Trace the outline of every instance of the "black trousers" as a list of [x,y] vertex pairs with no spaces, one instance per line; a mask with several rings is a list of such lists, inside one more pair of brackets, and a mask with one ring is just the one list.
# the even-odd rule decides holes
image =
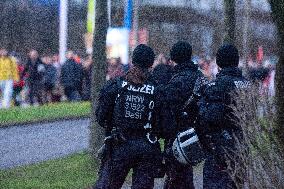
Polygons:
[[34,104],[35,103],[34,99],[35,97],[37,98],[37,102],[41,105],[43,104],[43,85],[40,81],[37,83],[30,83],[29,86],[29,99],[31,104]]
[[68,101],[80,101],[81,99],[80,94],[77,88],[73,87],[65,87],[64,90],[64,92],[67,97]]
[[188,165],[184,165],[175,160],[173,156],[171,159],[166,160],[166,177],[167,175],[165,182],[164,189],[194,189],[193,178],[193,171],[192,166]]
[[164,143],[166,143],[165,152],[165,156],[166,176],[166,181],[165,179],[164,189],[194,189],[193,178],[193,170],[191,165],[185,165],[181,163],[176,160],[173,154],[172,149],[173,140],[169,140]]
[[20,101],[18,101],[17,97],[21,92],[23,87],[17,86],[18,87],[14,87],[13,90],[13,95],[12,96],[14,100],[15,106],[20,106]]
[[131,168],[133,168],[132,181],[132,189],[152,189],[154,186],[154,174],[153,163],[152,158],[145,158],[141,157],[141,158],[122,160],[108,160],[102,164],[100,169],[99,176],[98,180],[93,188],[96,189],[120,189],[122,186]]
[[205,160],[205,164],[203,170],[203,188],[206,189],[232,189],[236,188],[236,187],[233,181],[230,177],[228,173],[226,172],[226,168],[224,163],[222,163],[222,165],[216,161],[213,157],[214,156],[210,156]]

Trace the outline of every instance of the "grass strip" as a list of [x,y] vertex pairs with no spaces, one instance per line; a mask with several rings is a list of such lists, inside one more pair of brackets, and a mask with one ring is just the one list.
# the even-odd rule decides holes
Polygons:
[[97,167],[92,168],[91,157],[88,153],[82,152],[61,159],[51,160],[37,164],[6,170],[0,170],[0,188],[11,189],[58,189],[56,188],[65,189],[80,189],[87,188],[95,183],[97,176]]
[[90,115],[91,109],[90,103],[88,102],[78,102],[74,103],[61,103],[51,104],[35,107],[29,107],[25,108],[19,107],[15,107],[8,109],[1,109],[0,112],[0,127],[3,126],[11,125],[16,124],[21,124],[33,122],[38,122],[42,121],[55,120],[78,117],[78,118],[82,117],[86,117]]

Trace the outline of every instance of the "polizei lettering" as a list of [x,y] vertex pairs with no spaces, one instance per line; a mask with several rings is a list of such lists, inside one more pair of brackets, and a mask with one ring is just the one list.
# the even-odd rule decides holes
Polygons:
[[124,87],[128,85],[128,88],[127,86],[127,90],[131,91],[144,93],[147,94],[153,94],[154,92],[154,86],[150,85],[145,85],[145,84],[141,87],[136,87],[132,85],[129,85],[128,84],[128,82],[124,81],[123,80],[122,87]]

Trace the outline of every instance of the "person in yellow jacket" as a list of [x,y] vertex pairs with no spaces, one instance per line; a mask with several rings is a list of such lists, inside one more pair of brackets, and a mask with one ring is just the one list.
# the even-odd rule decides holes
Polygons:
[[1,50],[0,48],[0,87],[1,97],[0,108],[9,108],[12,96],[13,90],[13,81],[18,81],[19,79],[19,75],[18,73],[16,61],[12,58],[9,57],[8,54],[7,50],[2,48]]

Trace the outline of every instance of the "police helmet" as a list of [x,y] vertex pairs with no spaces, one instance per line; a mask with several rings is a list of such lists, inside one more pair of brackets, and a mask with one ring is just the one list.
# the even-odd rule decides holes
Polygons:
[[178,134],[173,144],[172,148],[174,157],[176,158],[176,160],[183,164],[186,164],[195,165],[201,162],[204,158],[204,154],[202,149],[197,135],[194,129],[195,128],[191,128],[187,130]]

